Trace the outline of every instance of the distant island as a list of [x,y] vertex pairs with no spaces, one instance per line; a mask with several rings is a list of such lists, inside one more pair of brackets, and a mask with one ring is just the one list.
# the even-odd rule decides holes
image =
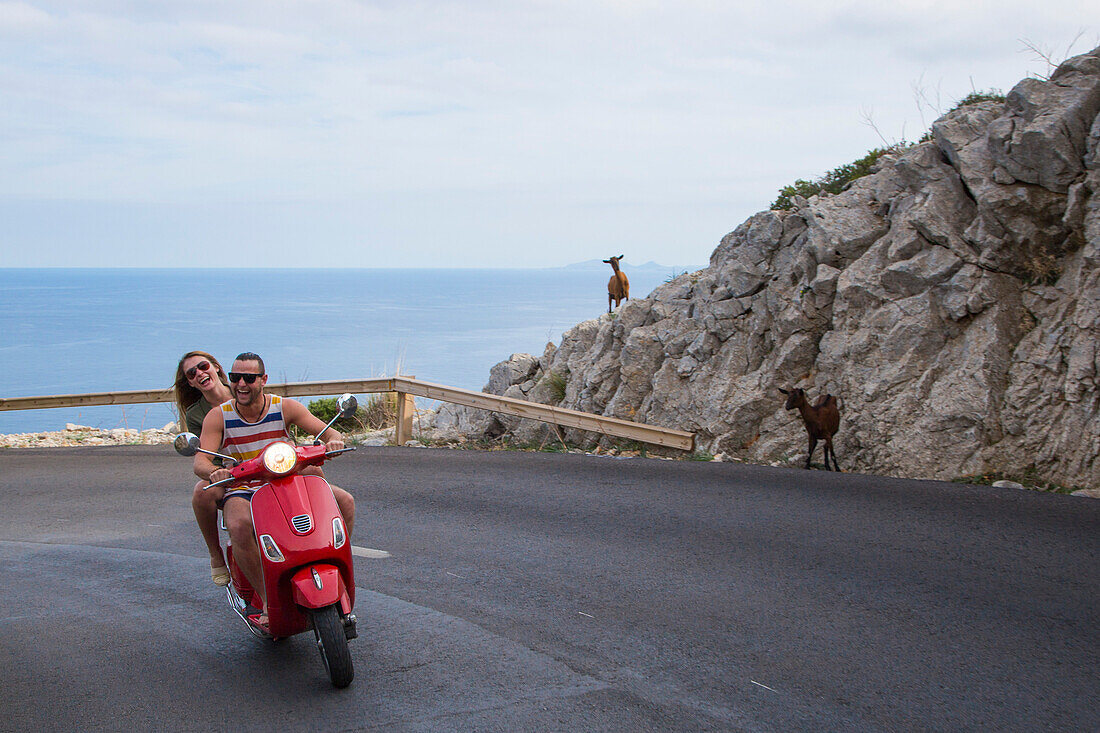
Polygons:
[[[622,270],[627,273],[636,272],[645,272],[679,274],[703,269],[707,265],[665,265],[650,261],[640,265],[635,265],[624,259],[621,264]],[[598,258],[559,267],[548,268],[544,269],[579,271],[604,270],[610,271],[609,265]]]

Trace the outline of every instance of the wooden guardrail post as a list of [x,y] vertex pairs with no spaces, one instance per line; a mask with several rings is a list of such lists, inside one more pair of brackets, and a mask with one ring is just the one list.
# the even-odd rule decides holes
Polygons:
[[413,395],[400,391],[396,393],[397,401],[397,420],[395,428],[395,436],[394,441],[397,446],[402,446],[412,438],[413,418],[415,411],[415,401]]

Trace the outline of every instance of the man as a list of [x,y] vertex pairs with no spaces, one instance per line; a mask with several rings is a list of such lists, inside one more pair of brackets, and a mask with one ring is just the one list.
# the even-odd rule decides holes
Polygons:
[[[323,435],[318,434],[326,424],[311,413],[299,401],[263,393],[268,379],[262,359],[256,353],[246,352],[237,356],[228,375],[232,399],[211,410],[204,419],[199,443],[203,449],[229,455],[241,461],[256,457],[272,442],[289,439],[288,428],[293,425],[326,442],[327,451],[344,448],[343,435],[329,427]],[[265,602],[263,622],[266,618],[266,599],[260,556],[253,526],[249,502],[256,487],[242,486],[229,488],[219,502],[234,548],[234,557],[248,580]],[[214,483],[231,477],[229,470],[216,466],[209,454],[197,453],[194,460],[194,471],[198,477]],[[353,527],[355,510],[354,500],[348,492],[330,484],[350,535]],[[318,467],[308,467],[300,473],[324,476]]]

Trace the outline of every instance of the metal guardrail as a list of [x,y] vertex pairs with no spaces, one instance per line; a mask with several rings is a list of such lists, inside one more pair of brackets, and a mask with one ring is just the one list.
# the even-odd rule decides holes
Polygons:
[[[690,451],[694,446],[694,433],[614,418],[532,402],[426,382],[409,377],[398,376],[391,378],[322,381],[269,384],[265,389],[273,393],[291,397],[336,395],[344,392],[361,393],[396,393],[398,411],[395,441],[399,446],[412,437],[412,424],[415,408],[413,396],[417,396],[598,433],[681,450]],[[173,402],[174,396],[171,389],[6,398],[0,398],[0,411]]]

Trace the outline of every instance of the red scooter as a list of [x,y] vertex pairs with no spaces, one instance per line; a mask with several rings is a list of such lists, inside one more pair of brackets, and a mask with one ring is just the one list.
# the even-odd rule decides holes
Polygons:
[[[236,465],[233,458],[201,449],[199,438],[190,432],[177,435],[173,446],[183,456],[194,456],[198,451],[223,458],[234,477],[210,485],[214,486],[264,481],[251,500],[251,513],[259,547],[268,607],[268,624],[260,625],[262,601],[235,561],[231,544],[227,549],[227,561],[232,579],[226,590],[229,604],[257,637],[275,640],[313,629],[320,653],[333,685],[343,689],[355,676],[347,641],[356,637],[356,616],[352,613],[355,589],[350,539],[331,488],[322,477],[300,475],[301,468],[322,465],[327,459],[355,448],[327,452],[317,439],[312,446],[297,447],[283,440],[270,444],[259,456]],[[357,403],[353,395],[345,394],[338,400],[339,412],[326,429],[340,417],[354,415]]]

